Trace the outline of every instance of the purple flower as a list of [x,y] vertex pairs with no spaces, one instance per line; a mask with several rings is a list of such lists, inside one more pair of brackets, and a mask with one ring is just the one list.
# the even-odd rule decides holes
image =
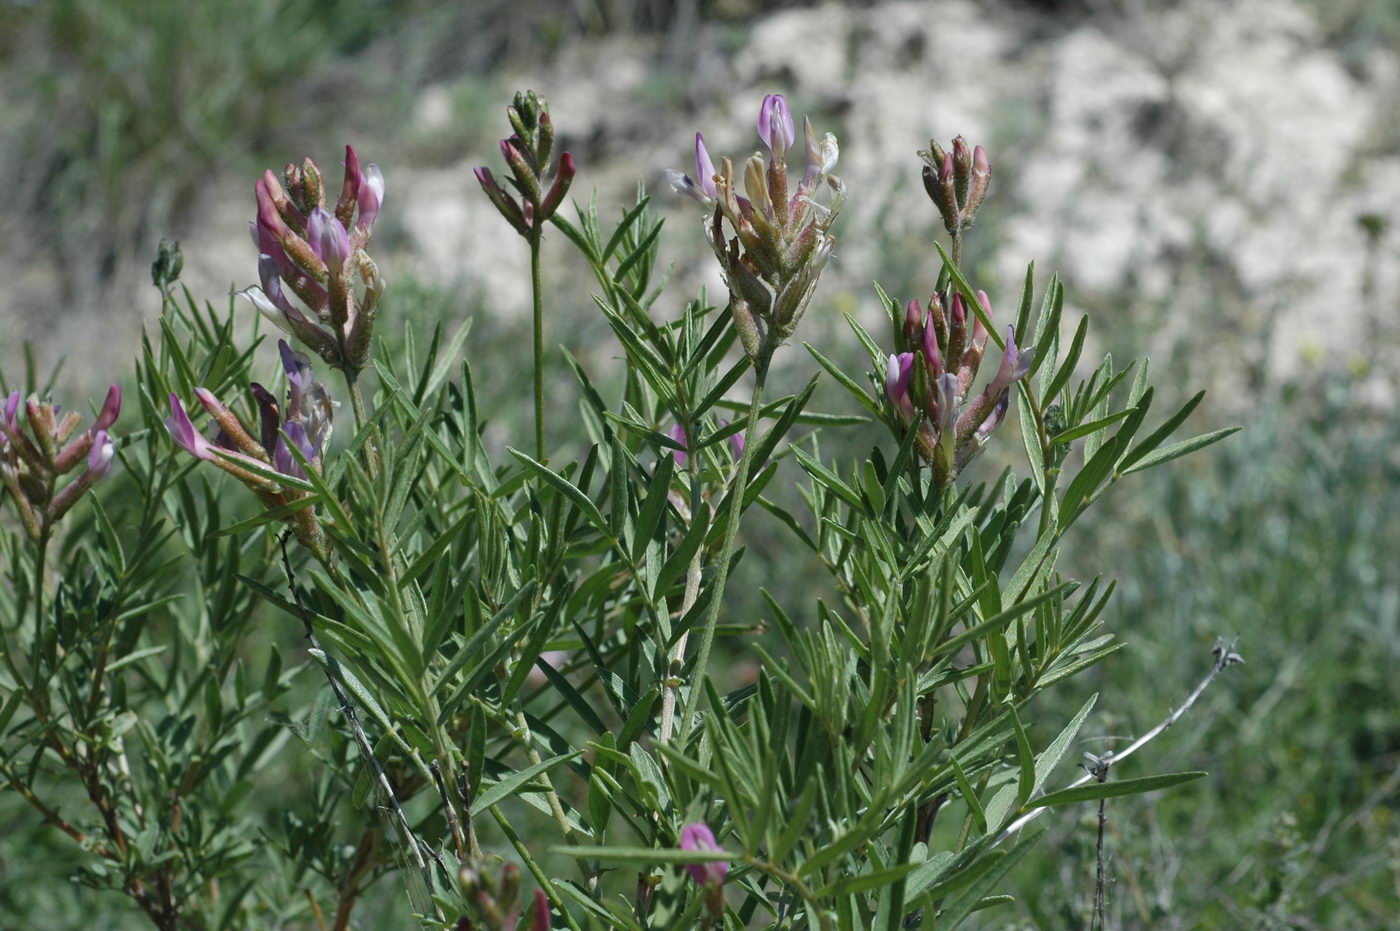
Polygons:
[[165,420],[165,426],[175,441],[181,448],[200,459],[210,460],[214,458],[209,441],[195,428],[185,408],[175,394],[171,393],[169,397],[171,416]]
[[701,133],[697,132],[695,138],[695,157],[696,175],[695,182],[703,193],[709,197],[718,198],[718,191],[714,179],[716,171],[706,147]]
[[780,163],[795,140],[795,123],[785,98],[782,94],[770,94],[765,97],[761,107],[757,126],[759,135],[772,154],[774,160]]
[[695,177],[672,169],[666,169],[664,173],[668,184],[677,192],[691,197],[707,207],[712,206],[720,194],[714,180],[716,171],[706,147],[701,132],[695,134]]
[[333,278],[338,276],[350,251],[350,244],[347,232],[333,213],[323,207],[316,207],[308,217],[307,238],[313,252],[327,265]]
[[911,423],[915,418],[915,409],[909,393],[914,361],[913,353],[906,352],[888,357],[885,384],[885,389],[887,397],[905,423]]
[[998,370],[987,390],[988,395],[994,397],[1006,390],[1015,382],[1028,374],[1033,363],[1034,357],[1034,349],[1020,350],[1015,343],[1013,326],[1008,325],[1005,351]]
[[18,390],[14,390],[8,397],[4,406],[3,411],[0,415],[0,439],[8,442],[7,435],[14,432],[18,429],[16,419],[22,393]]
[[311,383],[312,369],[307,357],[292,350],[285,340],[278,340],[278,348],[281,360],[289,382],[290,390],[287,413],[287,417],[296,417],[300,412],[302,395]]
[[[721,850],[712,831],[703,823],[694,823],[683,826],[679,848],[686,851],[717,851]],[[725,882],[729,868],[728,861],[718,860],[686,864],[685,869],[697,883],[703,886],[720,886]]]
[[299,478],[305,478],[305,473],[300,464],[293,455],[287,441],[289,437],[308,462],[316,457],[317,451],[312,445],[305,429],[301,422],[289,419],[283,426],[282,431],[285,436],[279,436],[276,442],[273,457],[274,464],[277,470],[283,474]]
[[105,429],[99,429],[93,433],[93,441],[87,457],[87,472],[90,477],[90,481],[96,481],[106,476],[110,472],[115,450],[115,444]]

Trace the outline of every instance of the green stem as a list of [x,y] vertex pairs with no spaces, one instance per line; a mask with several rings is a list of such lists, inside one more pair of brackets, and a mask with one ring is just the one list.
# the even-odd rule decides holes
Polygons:
[[962,242],[962,230],[960,228],[951,233],[951,256],[952,262],[955,267],[960,267],[960,261]]
[[37,688],[40,682],[40,665],[43,654],[43,623],[44,577],[46,568],[47,550],[50,539],[50,535],[47,518],[44,520],[44,528],[38,541],[35,559],[35,571],[33,583],[34,621],[34,639],[31,674],[31,683]]
[[541,252],[542,230],[536,227],[529,238],[531,258],[531,274],[533,321],[533,374],[535,429],[535,447],[536,459],[543,462],[545,458],[544,426],[543,347],[543,309],[542,305]]
[[763,356],[755,365],[755,385],[743,435],[745,439],[744,452],[728,493],[729,512],[717,568],[717,574],[713,584],[685,707],[685,712],[679,728],[679,745],[684,746],[694,719],[693,706],[701,692],[735,544],[749,473],[758,443],[756,433],[770,356]]
[[[356,435],[360,432],[368,421],[367,411],[363,396],[358,383],[358,373],[346,368],[343,372],[350,395],[353,414],[355,421]],[[379,456],[374,435],[365,440],[365,461],[371,475],[377,475],[380,465]]]

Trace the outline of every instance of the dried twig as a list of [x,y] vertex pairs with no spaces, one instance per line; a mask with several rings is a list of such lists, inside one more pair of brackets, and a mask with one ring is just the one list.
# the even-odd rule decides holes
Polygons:
[[[1234,650],[1239,641],[1238,635],[1228,646],[1218,641],[1212,651],[1214,661],[1210,670],[1183,702],[1161,722],[1118,753],[1111,751],[1100,758],[1106,767],[1126,759],[1168,729],[1190,709],[1220,673],[1227,667],[1244,662],[1243,657]],[[998,844],[1019,831],[1048,810],[1043,807],[1031,810],[1015,820],[1003,830],[994,843]],[[1095,778],[1092,769],[1064,788],[1073,788],[1086,784]]]
[[[292,531],[286,531],[279,539],[282,561],[289,589],[304,625],[305,635],[312,648],[325,658],[323,670],[332,690],[351,729],[353,737],[362,757],[372,770],[376,781],[386,798],[402,836],[404,845],[408,847],[426,885],[426,890],[430,895],[434,885],[430,868],[424,858],[420,844],[409,823],[359,721],[354,707],[335,673],[339,665],[322,648],[314,632],[313,625],[296,588],[287,550],[287,541]],[[433,905],[440,921],[444,919],[440,909]]]

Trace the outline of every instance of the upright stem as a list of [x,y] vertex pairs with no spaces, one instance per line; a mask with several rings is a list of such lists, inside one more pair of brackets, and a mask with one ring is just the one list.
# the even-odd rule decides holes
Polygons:
[[37,544],[35,559],[35,572],[33,582],[34,630],[33,662],[31,672],[31,682],[37,687],[40,680],[40,664],[43,653],[43,620],[44,578],[46,567],[47,550],[50,539],[50,533],[46,517],[42,532]]
[[952,262],[955,267],[960,267],[960,261],[962,242],[962,230],[959,228],[951,233],[951,256]]
[[759,444],[755,435],[762,403],[762,396],[771,356],[765,355],[755,363],[755,385],[743,435],[745,439],[744,452],[728,492],[728,516],[715,579],[713,583],[688,696],[686,700],[685,713],[679,729],[680,744],[684,745],[690,731],[694,717],[694,704],[703,684],[724,592],[742,510],[743,499],[753,458]]
[[[343,371],[351,399],[351,403],[355,422],[356,433],[363,429],[368,420],[365,403],[358,382],[358,374],[346,367]],[[377,474],[379,470],[379,457],[375,438],[372,436],[366,439],[365,452],[366,463],[371,475]]]
[[535,451],[537,460],[544,461],[545,455],[544,427],[543,348],[543,317],[541,267],[540,260],[542,231],[536,226],[529,237],[531,257],[531,276],[533,311],[533,374],[535,429]]

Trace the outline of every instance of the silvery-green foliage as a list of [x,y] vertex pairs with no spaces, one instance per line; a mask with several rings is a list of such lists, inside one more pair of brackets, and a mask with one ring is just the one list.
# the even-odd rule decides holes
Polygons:
[[[1101,621],[1114,584],[1065,577],[1057,567],[1076,520],[1121,480],[1219,438],[1168,442],[1194,406],[1158,418],[1145,362],[1084,361],[1086,320],[1067,327],[1061,283],[1027,276],[1012,331],[1034,365],[1013,387],[1015,420],[994,441],[1023,446],[1028,468],[981,482],[943,481],[927,468],[882,389],[888,341],[850,322],[872,369],[845,372],[818,346],[803,390],[765,400],[756,392],[768,367],[742,348],[730,308],[666,293],[657,260],[661,227],[642,191],[614,225],[591,203],[554,215],[544,245],[547,262],[584,260],[597,281],[593,302],[619,342],[621,372],[592,372],[564,349],[553,356],[578,380],[579,412],[549,411],[550,432],[583,451],[575,458],[491,446],[476,385],[500,360],[473,357],[468,327],[376,351],[350,381],[366,395],[363,420],[341,414],[329,452],[262,478],[297,490],[280,505],[175,450],[162,424],[167,397],[206,388],[251,424],[257,407],[244,386],[280,371],[268,340],[239,338],[233,318],[166,290],[157,329],[143,341],[134,380],[140,413],[123,424],[117,477],[69,517],[45,570],[16,526],[0,522],[0,547],[10,584],[0,594],[5,656],[0,775],[37,818],[75,842],[81,882],[122,892],[158,927],[342,926],[366,911],[375,880],[392,875],[397,916],[433,927],[720,928],[949,928],[1005,900],[1003,879],[1036,840],[1038,824],[1008,834],[1018,816],[1097,797],[1166,787],[1199,774],[1138,774],[1057,795],[1093,701],[1068,720],[1041,720],[1035,698],[1121,647]],[[834,595],[788,605],[766,596],[766,619],[723,613],[738,520],[774,522],[789,536],[790,558],[825,568]],[[892,437],[852,463],[823,456],[820,435],[872,420],[888,423]],[[749,683],[703,662],[716,634],[723,654],[759,659]],[[981,309],[974,287],[946,254],[938,291]],[[843,384],[855,403],[839,411],[809,409],[819,378]],[[288,522],[312,507],[322,535],[313,548],[288,539]],[[681,849],[683,828],[704,822],[721,850]],[[806,510],[792,513],[770,489],[800,480]],[[681,866],[728,861],[697,884]],[[905,312],[881,293],[897,341]],[[560,318],[545,316],[552,341],[569,341]]]

